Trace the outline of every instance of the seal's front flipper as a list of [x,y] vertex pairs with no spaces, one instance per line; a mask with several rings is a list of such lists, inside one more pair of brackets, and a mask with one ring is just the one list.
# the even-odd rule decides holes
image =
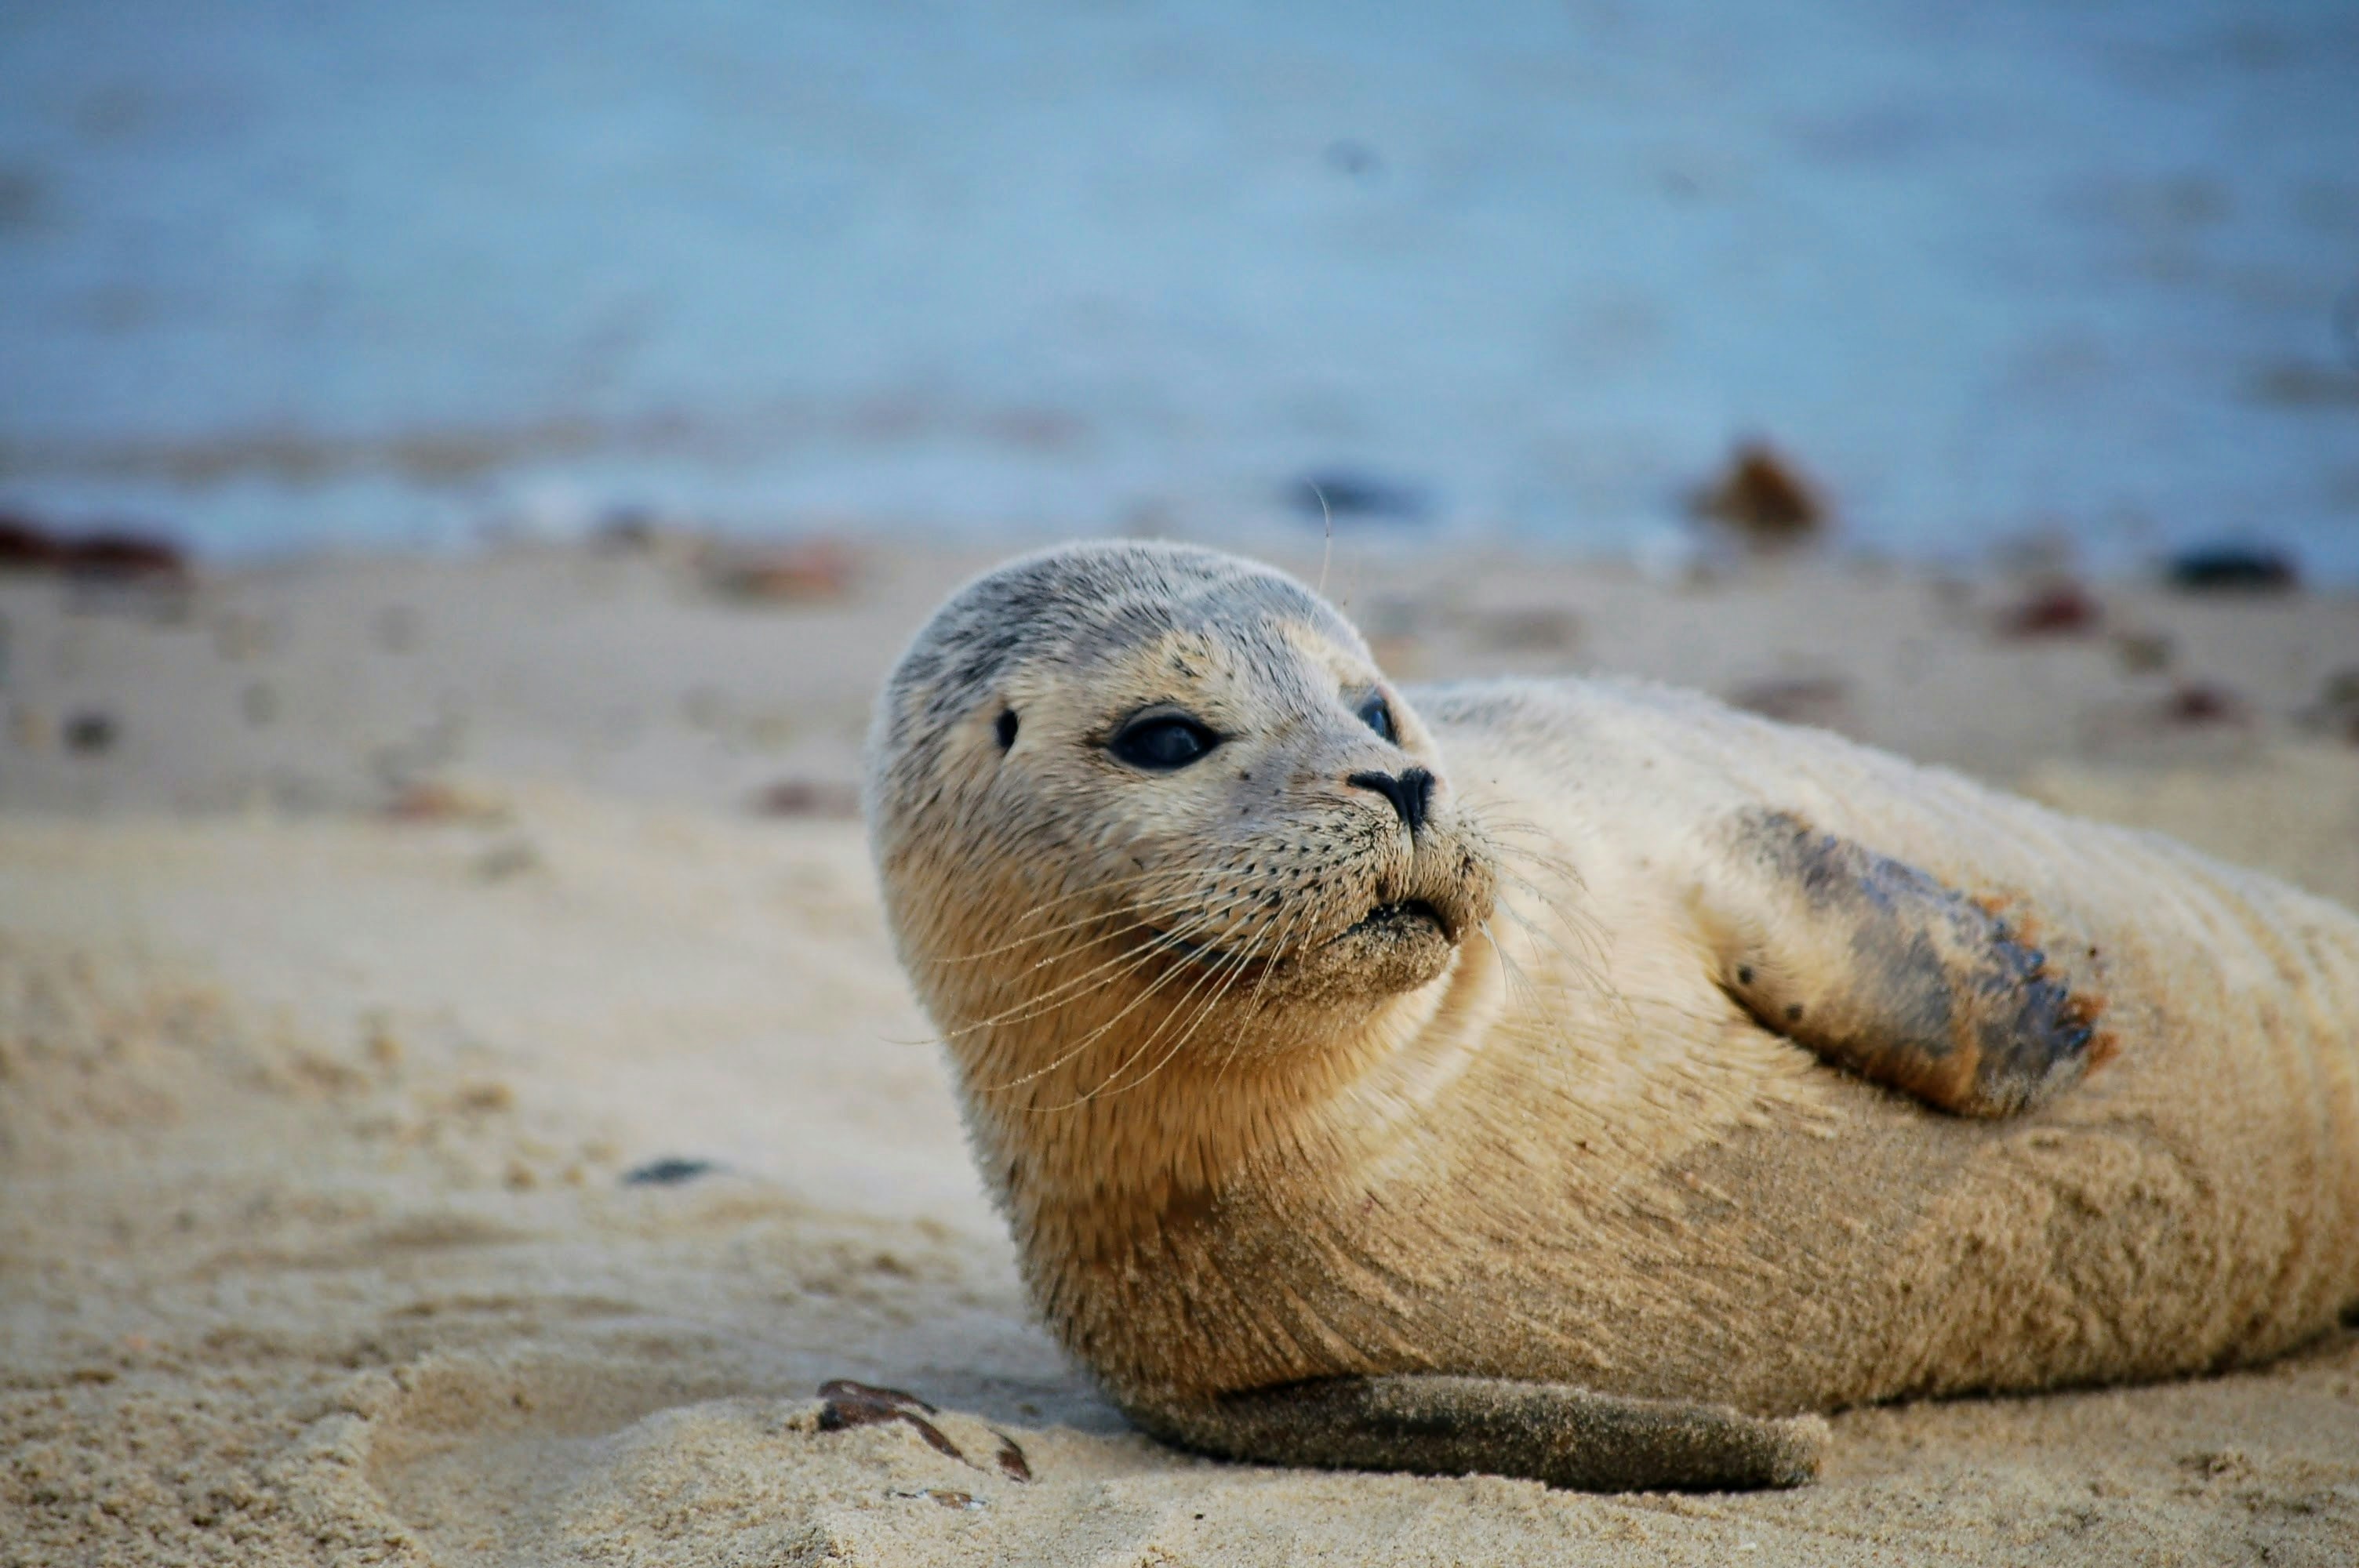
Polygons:
[[1751,1417],[1729,1408],[1603,1396],[1564,1385],[1449,1376],[1389,1376],[1322,1379],[1235,1394],[1148,1424],[1186,1445],[1251,1462],[1440,1475],[1489,1474],[1535,1479],[1560,1487],[1597,1491],[1649,1489],[1731,1490],[1799,1486],[1816,1476],[1828,1435],[1824,1422],[1814,1416],[1783,1420]]
[[1764,1025],[1843,1066],[1955,1114],[1993,1118],[2028,1109],[2077,1081],[2109,1048],[2095,1026],[2098,1005],[2072,993],[2038,948],[2017,936],[2002,919],[1921,871],[1814,827],[1788,812],[1760,811],[1739,816],[1724,842],[1732,858],[1701,885],[1699,910],[1715,950],[1721,985]]

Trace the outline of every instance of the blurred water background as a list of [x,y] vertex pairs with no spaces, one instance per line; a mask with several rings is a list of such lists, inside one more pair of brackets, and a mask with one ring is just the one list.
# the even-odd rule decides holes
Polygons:
[[1691,497],[1741,438],[1769,439],[1833,497],[1843,548],[1952,561],[2043,538],[2118,568],[2196,540],[2282,545],[2320,576],[2359,577],[2359,8],[2343,0],[1495,4],[668,3],[13,0],[0,16],[0,512],[158,526],[216,555],[453,543],[490,527],[560,534],[646,515],[739,531],[1303,531],[1311,479],[1355,527],[1403,535],[1485,532],[1588,552],[1679,549]]

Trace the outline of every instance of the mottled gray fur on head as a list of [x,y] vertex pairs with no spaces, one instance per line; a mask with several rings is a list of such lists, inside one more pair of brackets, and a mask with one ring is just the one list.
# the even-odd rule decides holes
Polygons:
[[945,731],[994,697],[1010,670],[1044,655],[1086,664],[1177,630],[1199,630],[1253,638],[1277,620],[1311,623],[1345,646],[1364,648],[1359,634],[1341,615],[1303,584],[1270,568],[1200,546],[1156,541],[1093,541],[1057,546],[995,568],[959,589],[919,633],[888,679],[871,739],[870,781],[890,757],[905,777],[919,777],[929,771]]

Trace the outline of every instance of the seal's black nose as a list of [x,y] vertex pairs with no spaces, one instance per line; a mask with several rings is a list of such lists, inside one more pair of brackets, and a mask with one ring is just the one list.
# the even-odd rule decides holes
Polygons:
[[1405,826],[1414,835],[1425,822],[1434,777],[1425,767],[1411,766],[1397,776],[1377,772],[1360,772],[1347,776],[1346,784],[1381,794],[1390,802]]

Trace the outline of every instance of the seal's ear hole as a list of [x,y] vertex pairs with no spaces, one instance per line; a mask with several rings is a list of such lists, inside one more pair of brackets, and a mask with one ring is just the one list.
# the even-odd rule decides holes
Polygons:
[[1018,730],[1018,719],[1014,709],[1004,709],[995,722],[995,733],[998,743],[1004,752],[1011,748],[1016,737]]

